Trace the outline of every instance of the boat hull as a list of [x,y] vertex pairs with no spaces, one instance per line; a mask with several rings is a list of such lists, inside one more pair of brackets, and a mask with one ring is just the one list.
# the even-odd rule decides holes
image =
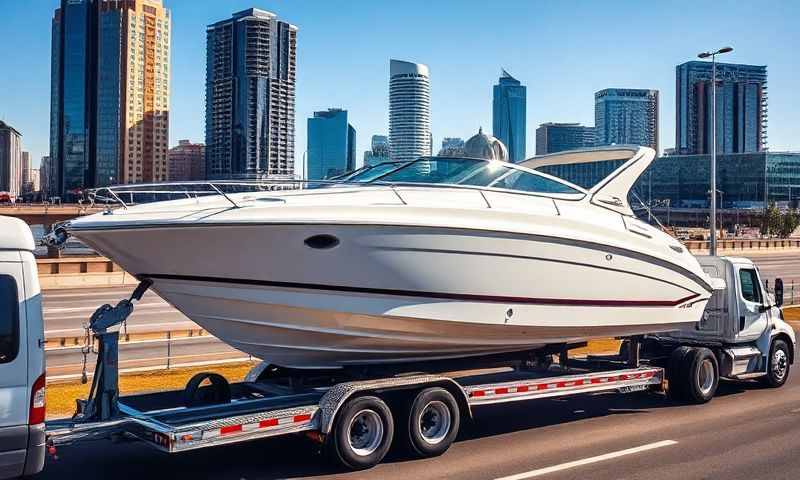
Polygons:
[[[534,349],[551,344],[611,336],[623,336],[683,329],[699,320],[710,294],[697,277],[668,262],[599,243],[552,237],[474,229],[380,225],[282,224],[252,224],[244,225],[202,225],[77,231],[73,234],[135,275],[152,278],[156,292],[199,325],[230,345],[273,364],[297,368],[323,368],[365,364],[410,362]],[[308,239],[322,234],[336,238],[336,245],[311,248]]]

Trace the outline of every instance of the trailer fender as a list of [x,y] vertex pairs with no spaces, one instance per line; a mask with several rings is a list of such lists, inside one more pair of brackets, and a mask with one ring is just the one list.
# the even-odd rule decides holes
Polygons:
[[335,417],[338,412],[348,399],[359,393],[409,389],[420,386],[441,386],[451,392],[455,397],[463,413],[472,417],[472,413],[465,393],[462,387],[451,378],[435,375],[414,375],[416,376],[384,378],[362,381],[356,381],[340,383],[328,390],[319,402],[320,430],[321,434],[327,434],[331,431]]

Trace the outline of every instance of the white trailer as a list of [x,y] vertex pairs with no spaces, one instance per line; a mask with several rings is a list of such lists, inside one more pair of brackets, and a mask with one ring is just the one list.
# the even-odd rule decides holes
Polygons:
[[[141,440],[164,452],[171,453],[301,432],[321,444],[333,460],[350,469],[370,468],[381,461],[395,438],[415,457],[431,457],[444,453],[457,436],[461,423],[472,418],[472,410],[486,404],[573,395],[588,395],[600,392],[666,391],[673,399],[700,404],[712,399],[720,378],[741,380],[758,378],[774,388],[784,385],[795,357],[796,335],[781,315],[782,283],[777,281],[775,299],[767,292],[752,261],[740,258],[700,257],[701,264],[712,275],[725,280],[728,287],[717,293],[694,330],[624,340],[619,355],[570,359],[568,352],[579,345],[558,345],[549,350],[491,357],[450,362],[356,371],[292,371],[264,364],[254,368],[243,382],[231,384],[215,373],[196,374],[184,390],[118,397],[116,362],[118,329],[149,285],[145,280],[130,299],[122,300],[115,308],[105,304],[93,316],[90,324],[99,341],[98,363],[90,396],[71,419],[47,423],[49,449],[76,441],[101,438],[127,438]],[[504,370],[486,368],[506,365]],[[463,369],[483,368],[477,372]]]

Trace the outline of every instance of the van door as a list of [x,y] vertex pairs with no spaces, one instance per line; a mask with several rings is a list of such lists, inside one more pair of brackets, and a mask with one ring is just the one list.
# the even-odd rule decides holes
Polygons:
[[[24,282],[19,252],[0,251],[0,477],[14,473],[16,467],[20,469],[17,475],[21,475],[28,443],[29,388],[28,383],[28,352]],[[21,456],[21,464],[15,465]]]
[[738,323],[739,331],[737,337],[738,340],[754,340],[760,337],[767,325],[767,316],[762,310],[764,303],[764,299],[759,276],[757,270],[752,266],[737,266],[737,287],[738,293],[739,315]]

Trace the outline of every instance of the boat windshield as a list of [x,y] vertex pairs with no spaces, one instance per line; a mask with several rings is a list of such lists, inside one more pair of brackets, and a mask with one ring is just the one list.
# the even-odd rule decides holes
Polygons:
[[363,168],[353,172],[349,175],[343,176],[341,180],[360,182],[368,182],[386,174],[396,169],[405,163],[403,162],[385,162]]
[[462,185],[503,189],[534,193],[577,195],[583,196],[583,192],[579,188],[552,177],[504,162],[476,159],[441,157],[423,157],[375,179],[374,183],[416,183]]

